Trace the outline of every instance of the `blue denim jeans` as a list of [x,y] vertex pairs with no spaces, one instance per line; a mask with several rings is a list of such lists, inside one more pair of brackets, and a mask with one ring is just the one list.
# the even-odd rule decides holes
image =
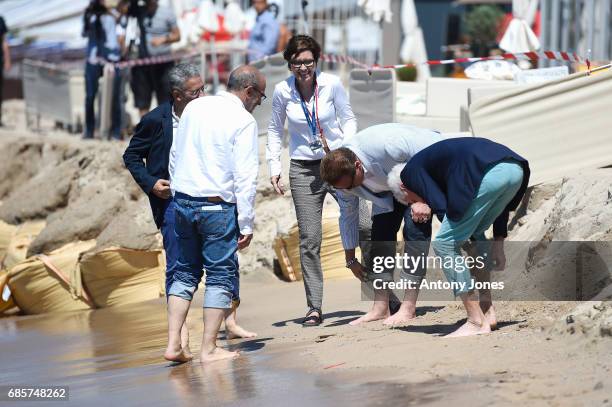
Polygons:
[[174,279],[174,272],[178,256],[178,245],[175,233],[175,204],[173,200],[169,198],[164,214],[163,222],[160,228],[160,231],[162,235],[166,259],[166,273],[165,288],[166,298],[169,294],[170,287]]
[[238,272],[237,243],[239,232],[236,205],[231,203],[221,202],[216,203],[210,202],[205,198],[193,197],[177,192],[174,197],[175,207],[175,230],[178,247],[178,257],[174,271],[173,281],[169,289],[169,294],[191,301],[203,274],[206,269],[206,285],[204,299],[204,307],[228,309],[232,307],[232,299],[238,295]]

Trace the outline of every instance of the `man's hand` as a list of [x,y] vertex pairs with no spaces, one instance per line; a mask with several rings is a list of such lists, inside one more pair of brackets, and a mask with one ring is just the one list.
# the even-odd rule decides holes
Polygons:
[[410,207],[413,221],[417,223],[424,223],[428,221],[431,217],[431,208],[427,204],[420,202],[415,202]]
[[280,175],[276,175],[271,177],[271,183],[275,190],[277,194],[282,195],[284,195],[285,188],[283,184],[280,180]]
[[495,264],[494,269],[497,270],[504,270],[506,263],[506,259],[504,249],[504,238],[500,237],[496,237],[492,244],[492,258]]
[[162,179],[158,179],[154,186],[153,185],[152,193],[156,196],[162,199],[166,199],[170,198],[171,194],[170,186],[170,182],[167,180]]
[[238,250],[241,250],[249,246],[253,236],[253,234],[249,234],[245,235],[240,234],[237,244],[238,244]]
[[11,68],[11,62],[9,61],[5,61],[4,64],[4,68],[3,66],[4,72],[8,72]]
[[350,269],[356,278],[357,278],[361,281],[364,282],[366,278],[366,271],[365,269],[359,261],[355,261],[350,267]]
[[158,37],[153,37],[151,40],[151,45],[154,47],[158,47],[167,43],[167,36],[156,36]]

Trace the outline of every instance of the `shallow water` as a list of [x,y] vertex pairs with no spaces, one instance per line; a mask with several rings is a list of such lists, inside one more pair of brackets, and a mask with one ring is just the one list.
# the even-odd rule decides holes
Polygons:
[[[267,346],[272,338],[232,341],[228,348],[241,350],[241,356],[235,360],[202,365],[197,361],[181,365],[172,365],[161,358],[166,339],[166,319],[164,307],[159,303],[146,303],[126,307],[77,313],[20,317],[0,320],[0,381],[1,385],[38,386],[69,386],[69,402],[51,402],[52,405],[85,405],[212,406],[232,404],[260,406],[281,405],[301,406],[351,404],[368,405],[387,405],[394,402],[434,401],[438,399],[437,392],[426,392],[421,387],[418,397],[409,386],[387,383],[374,382],[359,385],[350,381],[338,380],[335,376],[283,367],[283,360],[307,357],[295,349]],[[16,405],[41,405],[49,402],[20,402]],[[193,337],[193,343],[198,343],[199,338]]]

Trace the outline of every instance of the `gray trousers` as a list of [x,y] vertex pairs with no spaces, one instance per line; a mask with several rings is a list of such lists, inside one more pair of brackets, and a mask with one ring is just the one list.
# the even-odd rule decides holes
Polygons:
[[[325,197],[328,192],[336,198],[335,189],[320,178],[320,160],[312,161],[291,160],[289,175],[290,186],[298,224],[300,243],[300,260],[308,307],[321,309],[323,296],[323,274],[321,264],[320,253],[322,238],[322,210]],[[360,241],[370,240],[371,226],[371,220],[370,211],[366,202],[360,199],[360,217],[359,234]],[[362,250],[365,264],[369,264],[369,254]]]

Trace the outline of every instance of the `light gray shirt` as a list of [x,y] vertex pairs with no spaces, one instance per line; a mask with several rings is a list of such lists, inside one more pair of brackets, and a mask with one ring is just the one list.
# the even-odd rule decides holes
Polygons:
[[176,16],[173,9],[169,7],[160,5],[152,18],[148,17],[144,19],[144,26],[146,33],[147,50],[148,50],[150,56],[167,54],[171,52],[171,44],[165,44],[155,47],[151,43],[152,38],[161,36],[165,36],[171,33],[173,29],[177,27],[177,23]]
[[[387,183],[387,176],[395,165],[407,163],[412,157],[422,150],[443,139],[439,133],[432,130],[419,128],[411,125],[400,123],[387,123],[369,127],[359,132],[342,145],[354,152],[362,163],[367,175],[367,181],[361,186],[348,190],[337,190],[340,209],[340,231],[344,249],[353,249],[359,245],[358,233],[359,215],[359,198],[366,199],[373,202],[372,216],[393,211],[394,206],[393,196]],[[368,189],[368,185],[375,186],[374,190]]]

